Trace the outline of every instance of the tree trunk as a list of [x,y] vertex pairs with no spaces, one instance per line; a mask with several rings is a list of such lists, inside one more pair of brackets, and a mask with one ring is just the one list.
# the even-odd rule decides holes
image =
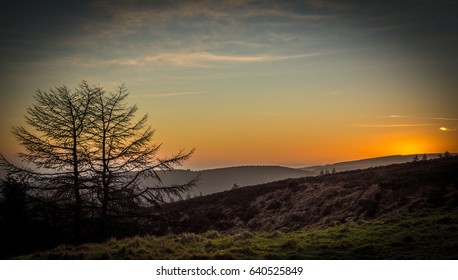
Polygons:
[[81,198],[79,184],[78,160],[77,156],[76,145],[76,137],[74,138],[73,157],[74,161],[73,166],[74,170],[73,171],[73,185],[75,197],[74,222],[74,226],[75,242],[79,243],[81,240],[81,211],[82,213]]

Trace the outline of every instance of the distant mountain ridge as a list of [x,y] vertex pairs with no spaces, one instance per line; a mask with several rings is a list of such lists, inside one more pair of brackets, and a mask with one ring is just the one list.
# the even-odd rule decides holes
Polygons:
[[191,196],[197,196],[210,194],[229,190],[233,188],[242,187],[250,185],[254,185],[291,178],[298,178],[316,175],[315,172],[279,166],[239,166],[235,167],[231,167],[203,170],[199,171],[183,170],[162,171],[158,172],[163,185],[183,184],[196,177],[200,177],[196,187],[189,192]]
[[[423,155],[423,154],[414,154],[410,155],[395,155],[379,157],[348,161],[322,165],[318,165],[300,168],[299,169],[311,172],[318,174],[322,171],[326,170],[331,171],[334,167],[337,172],[348,171],[352,170],[363,169],[374,167],[384,166],[394,164],[400,164],[413,161],[416,155],[420,161]],[[438,154],[425,154],[428,159],[438,158]]]
[[[191,196],[197,196],[215,193],[232,189],[234,186],[239,187],[262,184],[280,180],[298,178],[319,175],[321,171],[328,170],[330,173],[334,168],[336,172],[348,171],[403,163],[412,162],[416,155],[395,155],[357,160],[323,165],[319,165],[301,168],[292,168],[280,166],[237,166],[203,170],[199,171],[181,170],[167,171],[159,173],[163,181],[164,185],[177,184],[182,183],[195,177],[200,175],[200,181],[197,187],[190,191]],[[426,154],[427,159],[437,158],[439,154]],[[423,155],[417,155],[420,161]]]

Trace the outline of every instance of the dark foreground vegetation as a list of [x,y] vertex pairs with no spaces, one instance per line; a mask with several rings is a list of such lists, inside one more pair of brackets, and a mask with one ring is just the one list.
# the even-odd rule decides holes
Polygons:
[[[144,214],[142,219],[113,220],[110,224],[109,236],[106,242],[92,238],[91,224],[96,225],[98,220],[86,220],[83,227],[86,245],[71,244],[71,226],[48,209],[24,203],[22,195],[16,187],[4,188],[7,195],[2,204],[2,233],[7,235],[2,239],[2,258],[33,253],[19,258],[133,259],[289,259],[293,258],[308,259],[458,259],[458,156],[439,159],[345,172],[321,176],[286,180],[248,187],[163,205],[160,212],[155,208],[142,208],[137,210]],[[37,210],[50,214],[45,218],[36,219]],[[49,251],[42,250],[63,244]]]
[[309,230],[302,230],[285,233],[279,231],[258,233],[243,232],[235,234],[226,235],[213,231],[197,234],[192,233],[172,234],[160,237],[147,236],[122,239],[112,239],[107,242],[99,244],[86,244],[79,246],[60,246],[52,250],[19,257],[26,259],[458,259],[458,209],[443,209],[426,209],[411,213],[405,212],[393,215],[386,215],[371,221],[351,222],[326,228]]

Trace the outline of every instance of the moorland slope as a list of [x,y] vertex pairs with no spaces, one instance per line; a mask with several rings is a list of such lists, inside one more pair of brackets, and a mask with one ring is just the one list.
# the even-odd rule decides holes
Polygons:
[[385,214],[406,209],[412,211],[429,207],[449,207],[453,208],[458,206],[458,156],[441,159],[405,163],[361,170],[344,172],[322,176],[308,177],[284,180],[222,192],[166,205],[165,210],[170,213],[175,213],[180,227],[173,230],[180,232],[204,232],[210,230],[232,233],[245,230],[254,231],[289,231],[307,228],[314,228],[355,221],[373,219]]

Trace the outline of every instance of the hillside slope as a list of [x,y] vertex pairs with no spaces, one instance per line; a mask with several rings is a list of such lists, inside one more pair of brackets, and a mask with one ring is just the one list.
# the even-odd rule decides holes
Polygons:
[[[168,211],[167,231],[162,225],[157,228],[149,224],[138,233],[146,236],[118,240],[114,238],[107,242],[98,244],[84,244],[79,246],[63,245],[49,251],[36,253],[19,258],[46,259],[250,259],[447,259],[458,259],[458,156],[441,159],[394,165],[357,171],[344,172],[331,175],[286,180],[232,190],[169,204],[163,210]],[[163,236],[149,236],[149,234],[161,232]]]
[[381,215],[395,211],[421,209],[427,207],[458,207],[458,157],[447,158],[388,166],[356,171],[349,171],[331,175],[284,180],[256,186],[252,186],[196,198],[167,205],[165,210],[174,215],[179,222],[179,227],[174,228],[174,232],[204,232],[210,230],[226,232],[234,232],[246,230],[255,231],[272,231],[276,230],[289,231],[305,228],[312,228],[354,221],[373,219]]

